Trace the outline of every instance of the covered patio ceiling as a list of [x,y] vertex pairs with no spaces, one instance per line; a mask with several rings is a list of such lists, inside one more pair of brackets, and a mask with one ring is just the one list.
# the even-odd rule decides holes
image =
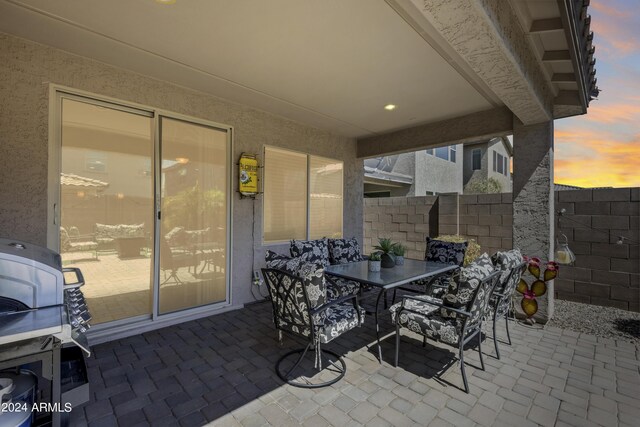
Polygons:
[[[230,0],[178,0],[174,5],[163,5],[155,1],[99,0],[0,0],[0,30],[97,60],[263,110],[342,135],[362,138],[491,110],[504,111],[505,105],[525,123],[549,119],[552,114],[551,100],[571,84],[566,82],[560,88],[541,83],[552,68],[527,75],[528,59],[535,60],[531,46],[500,46],[503,35],[490,33],[491,18],[499,25],[501,17],[485,15],[475,9],[457,10],[455,16],[484,17],[472,26],[480,32],[468,47],[451,42],[451,34],[447,29],[447,5],[438,1],[431,2],[438,12],[434,13],[425,2],[414,0],[358,0],[325,2],[280,0],[257,2]],[[537,14],[536,2],[514,1],[507,18],[519,15],[520,24],[511,22],[523,34],[524,21],[561,12],[556,5]],[[478,64],[464,52],[479,57],[470,49],[474,42],[479,51],[499,47],[503,52],[484,51],[482,56],[493,62]],[[494,67],[495,78],[489,80],[477,67]],[[561,42],[548,44],[558,50],[567,46]],[[383,109],[388,104],[397,105],[393,112]],[[572,65],[568,63],[558,67],[569,69]],[[569,73],[560,73],[566,81]]]

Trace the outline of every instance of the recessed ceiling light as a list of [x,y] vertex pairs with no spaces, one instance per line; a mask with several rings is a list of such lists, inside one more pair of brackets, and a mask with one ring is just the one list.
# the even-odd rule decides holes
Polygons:
[[388,111],[392,111],[392,110],[396,109],[396,105],[392,104],[388,104],[386,105],[385,105],[384,109]]
[[170,5],[176,3],[176,0],[155,0],[157,3],[166,5]]

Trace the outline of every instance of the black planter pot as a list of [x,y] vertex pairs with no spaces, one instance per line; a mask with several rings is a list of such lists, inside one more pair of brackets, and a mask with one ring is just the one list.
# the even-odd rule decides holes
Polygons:
[[384,268],[393,268],[395,265],[395,258],[392,254],[383,253],[381,256],[381,267]]

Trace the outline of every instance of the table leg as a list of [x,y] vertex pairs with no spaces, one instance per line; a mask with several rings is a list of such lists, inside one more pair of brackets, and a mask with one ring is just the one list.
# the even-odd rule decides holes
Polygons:
[[[376,327],[377,345],[379,362],[382,363],[382,357],[380,337],[380,328],[378,320],[378,315],[380,300],[382,296],[386,294],[386,290],[382,288],[377,298],[374,314],[374,316]],[[386,302],[386,296],[385,297]]]

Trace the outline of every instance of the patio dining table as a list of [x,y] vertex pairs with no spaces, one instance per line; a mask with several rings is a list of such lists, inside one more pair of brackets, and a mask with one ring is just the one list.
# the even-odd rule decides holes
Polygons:
[[371,272],[368,268],[368,261],[362,261],[328,266],[325,270],[325,274],[345,279],[359,282],[370,286],[379,289],[374,312],[378,353],[378,359],[382,364],[382,354],[380,342],[380,327],[378,319],[379,306],[382,298],[388,290],[422,279],[432,278],[438,276],[451,272],[459,268],[457,265],[452,265],[436,262],[417,260],[405,259],[404,264],[396,266],[392,268],[383,268],[378,272]]

